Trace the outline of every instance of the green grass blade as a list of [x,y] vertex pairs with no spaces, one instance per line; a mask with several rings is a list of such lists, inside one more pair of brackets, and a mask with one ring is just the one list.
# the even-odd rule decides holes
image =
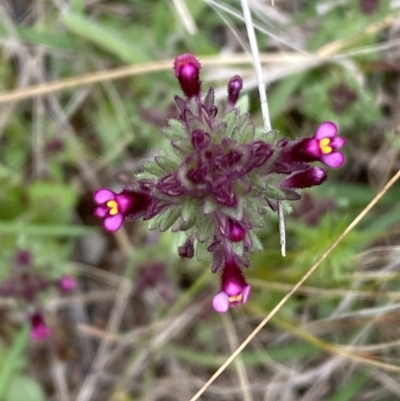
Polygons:
[[21,330],[18,334],[13,344],[13,347],[8,355],[7,360],[3,362],[2,367],[0,374],[0,400],[5,400],[8,389],[10,383],[13,375],[17,369],[20,361],[20,358],[26,347],[28,343],[29,339],[29,332],[30,328],[27,323]]
[[145,48],[142,44],[143,38],[139,38],[135,41],[128,39],[120,33],[113,30],[103,24],[94,21],[81,15],[69,12],[62,14],[62,20],[67,29],[83,39],[84,39],[95,44],[99,47],[117,57],[123,61],[130,63],[138,63],[148,61],[150,56],[145,52]]
[[76,226],[60,225],[56,226],[50,225],[28,224],[20,224],[12,222],[0,222],[0,234],[16,234],[33,235],[42,236],[65,237],[73,237],[87,235],[93,233],[96,229],[80,226]]
[[369,379],[369,376],[361,372],[357,372],[353,377],[330,398],[326,401],[349,401],[355,398],[360,390],[362,389],[365,384]]

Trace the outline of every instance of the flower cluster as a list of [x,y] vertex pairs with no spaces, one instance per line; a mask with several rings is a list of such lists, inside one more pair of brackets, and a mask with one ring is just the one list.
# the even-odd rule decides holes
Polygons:
[[249,266],[248,252],[262,247],[254,231],[263,226],[262,215],[268,210],[276,211],[279,203],[301,199],[299,190],[322,184],[328,175],[324,169],[310,164],[317,161],[336,169],[344,164],[344,156],[339,150],[345,143],[345,139],[337,135],[337,127],[332,121],[321,124],[312,137],[292,140],[286,138],[278,139],[275,132],[266,133],[261,129],[256,129],[249,119],[248,113],[244,113],[236,106],[242,87],[242,79],[237,75],[231,78],[228,84],[226,100],[216,103],[213,87],[203,94],[200,78],[201,63],[191,54],[183,54],[175,59],[174,71],[185,97],[175,96],[179,117],[169,121],[169,125],[163,132],[171,144],[168,150],[162,150],[154,160],[143,162],[143,171],[136,176],[135,185],[125,187],[119,194],[103,187],[94,193],[94,200],[96,204],[95,215],[103,220],[104,228],[110,232],[119,229],[124,221],[141,217],[145,220],[150,220],[149,229],[185,231],[188,239],[178,250],[180,256],[185,257],[211,255],[213,272],[221,269],[221,290],[213,299],[213,307],[218,312],[226,312],[230,307],[245,303],[250,295],[250,287],[243,276],[243,268]]
[[57,280],[50,280],[42,275],[35,272],[32,265],[30,252],[23,250],[19,250],[16,254],[14,270],[14,274],[8,279],[4,281],[0,284],[0,297],[5,297],[16,298],[26,304],[27,308],[33,308],[33,313],[28,314],[31,327],[30,336],[31,340],[42,340],[48,338],[51,334],[50,328],[46,325],[38,300],[39,293],[53,286],[57,288],[61,291],[67,293],[71,292],[76,289],[77,283],[74,277],[66,275]]

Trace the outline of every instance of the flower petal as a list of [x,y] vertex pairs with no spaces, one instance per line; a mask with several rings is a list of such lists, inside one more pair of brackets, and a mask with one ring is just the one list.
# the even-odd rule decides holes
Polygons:
[[332,168],[337,168],[341,167],[344,163],[345,159],[344,155],[340,152],[332,152],[332,153],[324,155],[321,157],[321,161],[328,166]]
[[104,188],[102,188],[98,190],[93,194],[93,199],[95,203],[99,204],[103,204],[109,201],[109,200],[113,200],[116,194],[112,191],[110,189]]
[[95,209],[94,214],[95,217],[103,218],[107,216],[109,212],[109,207],[103,206],[99,206]]
[[318,160],[320,157],[322,153],[320,145],[319,140],[318,140],[314,138],[307,138],[307,139],[301,142],[301,152],[303,156],[304,154],[307,158],[311,158],[313,160]]
[[337,133],[337,126],[332,122],[327,121],[321,124],[318,128],[314,136],[314,138],[318,139],[329,138],[334,137]]
[[212,301],[213,307],[216,311],[220,313],[224,313],[228,311],[230,306],[229,299],[226,293],[225,293],[221,291],[214,296]]
[[329,145],[334,149],[338,149],[344,146],[346,142],[346,138],[340,136],[336,136],[338,137],[335,137],[331,140]]
[[108,217],[104,220],[103,225],[106,230],[113,232],[113,231],[117,231],[121,226],[123,222],[124,218],[125,217],[121,214],[116,214],[116,215]]
[[249,297],[251,291],[251,287],[252,286],[248,285],[243,289],[242,295],[243,295],[242,303],[246,303]]

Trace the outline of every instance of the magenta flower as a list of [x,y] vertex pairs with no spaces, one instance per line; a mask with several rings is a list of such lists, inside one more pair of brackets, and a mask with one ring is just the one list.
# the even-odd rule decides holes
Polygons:
[[245,281],[243,273],[241,269],[234,258],[229,258],[224,265],[221,277],[221,291],[214,296],[212,303],[215,310],[220,313],[224,313],[228,311],[230,307],[237,306],[246,302],[250,294],[251,288],[249,284]]
[[137,218],[143,216],[146,212],[150,204],[151,200],[150,196],[145,191],[141,190],[133,191],[135,190],[124,189],[121,193],[117,194],[111,190],[106,188],[101,188],[95,192],[93,196],[94,202],[98,205],[94,212],[94,216],[104,219],[103,224],[105,229],[112,232],[118,230],[126,217],[133,218]]
[[77,282],[75,278],[73,276],[65,275],[66,276],[62,276],[58,281],[58,286],[62,291],[67,293],[70,292],[74,291],[77,287]]
[[304,155],[309,161],[320,161],[326,165],[333,168],[339,168],[344,164],[345,156],[338,150],[344,146],[346,142],[346,138],[337,135],[337,126],[332,122],[325,122],[320,125],[312,138],[305,139],[299,143],[298,151]]
[[30,318],[31,328],[30,335],[30,339],[34,341],[38,341],[46,339],[50,337],[51,335],[51,330],[46,324],[40,312],[36,311]]

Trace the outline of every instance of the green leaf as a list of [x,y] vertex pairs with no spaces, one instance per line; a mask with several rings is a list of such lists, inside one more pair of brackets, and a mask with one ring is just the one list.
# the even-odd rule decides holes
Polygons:
[[170,119],[169,122],[169,126],[164,129],[163,132],[164,136],[170,140],[171,141],[188,139],[188,134],[185,129],[185,128],[181,122],[175,119]]
[[176,159],[176,155],[166,151],[163,149],[161,149],[159,155],[155,157],[156,162],[165,172],[170,173],[175,172],[178,167],[178,162]]
[[112,29],[99,22],[90,19],[82,15],[70,12],[66,12],[62,14],[62,20],[67,29],[84,39],[93,43],[104,50],[112,54],[122,60],[129,63],[140,63],[149,60],[149,55],[144,51],[143,40],[143,36],[136,41],[127,39],[123,34]]
[[356,372],[348,381],[347,383],[341,385],[341,388],[331,397],[330,397],[328,401],[347,401],[359,399],[358,394],[363,388],[369,379],[370,379],[368,375],[362,372]]
[[159,214],[150,220],[149,219],[148,227],[147,227],[149,231],[151,231],[159,228],[160,223],[166,212],[165,210],[161,212]]
[[198,240],[201,242],[205,241],[211,237],[213,235],[214,231],[214,219],[207,216],[203,216],[203,218],[198,219],[199,233],[199,235]]
[[155,162],[151,160],[145,160],[142,164],[142,169],[146,172],[154,176],[159,177],[165,174],[165,171]]
[[28,190],[28,196],[31,207],[36,216],[35,220],[46,223],[67,223],[72,217],[73,208],[77,201],[77,196],[76,191],[72,186],[51,182],[37,181],[30,186]]
[[254,232],[253,230],[249,230],[250,237],[252,241],[253,244],[252,249],[255,250],[260,251],[264,249],[264,247],[262,243],[258,237]]
[[26,376],[17,376],[13,378],[10,384],[9,390],[7,394],[6,401],[20,401],[24,400],[29,401],[46,401],[47,398],[42,388],[39,383],[30,377]]
[[160,222],[160,231],[165,231],[173,225],[181,214],[181,210],[182,210],[180,206],[171,206],[166,212],[163,216],[163,218]]
[[9,222],[0,222],[0,234],[19,234],[41,236],[66,237],[71,237],[82,236],[90,234],[94,232],[93,228],[78,226],[60,225],[32,224]]
[[241,113],[241,114],[248,113],[249,109],[249,97],[246,93],[246,95],[240,97],[237,102],[235,107],[239,109]]
[[207,215],[211,214],[212,213],[216,210],[218,206],[216,202],[211,198],[207,198],[204,203],[203,209],[203,213]]
[[209,251],[207,250],[208,244],[205,242],[197,242],[195,246],[195,256],[197,261],[201,261],[205,259],[209,259],[210,255]]
[[182,217],[185,222],[188,222],[192,220],[195,220],[196,214],[197,209],[198,211],[198,205],[196,201],[197,200],[185,200],[182,207]]
[[[2,365],[2,368],[0,374],[0,400],[5,400],[9,401],[9,398],[4,396],[11,390],[10,382],[17,369],[19,364],[20,358],[23,354],[25,350],[29,340],[29,332],[30,328],[28,324],[25,324],[15,339],[12,347],[9,353],[7,358]],[[20,397],[17,401],[24,400],[30,400],[29,396],[27,397]]]
[[[60,34],[56,34],[54,31],[50,33],[38,31],[37,29],[17,26],[15,26],[19,37],[25,42],[28,43],[43,45],[51,47],[63,49],[68,50],[78,50],[79,48],[74,40],[66,35]],[[9,38],[9,33],[5,26],[0,22],[0,38]]]
[[226,129],[226,133],[224,134],[228,137],[232,137],[238,116],[238,111],[235,109],[233,109],[225,115],[223,121],[227,124]]

